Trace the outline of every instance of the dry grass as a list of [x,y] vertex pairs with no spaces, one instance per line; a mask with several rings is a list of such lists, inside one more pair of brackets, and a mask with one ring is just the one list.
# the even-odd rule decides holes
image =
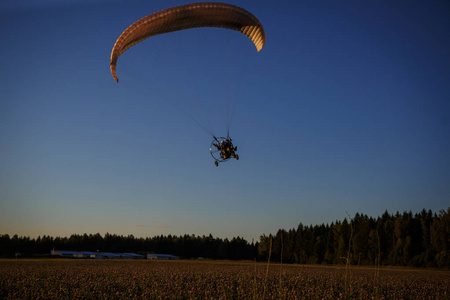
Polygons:
[[[345,280],[346,267],[338,267],[291,265],[283,264],[283,273],[279,273],[280,264],[273,264],[267,269],[267,263],[225,261],[197,261],[97,260],[72,260],[68,259],[26,260],[0,260],[0,298],[60,298],[103,298],[107,299],[130,298],[154,298],[187,299],[193,298],[254,299],[302,299],[306,298],[319,299],[399,298],[410,299],[450,299],[450,272],[399,268],[381,268],[376,281],[373,275],[376,268],[352,267],[351,294]],[[280,287],[280,278],[283,283]]]

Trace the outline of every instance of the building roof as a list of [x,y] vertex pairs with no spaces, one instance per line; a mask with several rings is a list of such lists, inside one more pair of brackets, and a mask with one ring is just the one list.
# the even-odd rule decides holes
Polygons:
[[86,257],[93,256],[101,257],[116,258],[143,258],[146,256],[133,253],[122,253],[100,252],[83,251],[63,250],[54,250],[54,248],[51,252],[52,255],[71,256],[82,256]]
[[161,258],[173,259],[177,259],[180,257],[168,254],[155,254],[151,253],[153,254],[147,254],[149,255],[156,256],[154,257]]

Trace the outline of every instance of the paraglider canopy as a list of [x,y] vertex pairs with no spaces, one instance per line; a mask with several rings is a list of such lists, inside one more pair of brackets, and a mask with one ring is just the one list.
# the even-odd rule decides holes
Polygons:
[[160,34],[198,27],[216,27],[230,29],[240,32],[249,38],[254,44],[258,52],[263,48],[266,40],[265,34],[262,26],[258,19],[248,11],[234,5],[223,3],[195,3],[169,8],[149,15],[139,20],[128,27],[120,36],[117,40],[112,50],[110,64],[111,72],[117,83],[118,79],[116,72],[116,64],[119,57],[129,48],[150,37]]

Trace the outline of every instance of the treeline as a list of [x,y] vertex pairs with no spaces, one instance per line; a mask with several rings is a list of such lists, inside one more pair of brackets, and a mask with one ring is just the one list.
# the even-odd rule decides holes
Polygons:
[[103,236],[99,234],[75,234],[68,237],[58,237],[44,236],[36,238],[23,237],[0,234],[0,256],[10,257],[19,252],[24,256],[49,255],[51,249],[88,251],[113,252],[155,253],[176,255],[185,258],[203,257],[213,259],[254,260],[268,260],[286,263],[315,264],[344,264],[348,261],[351,265],[391,265],[421,267],[433,267],[450,268],[450,208],[443,210],[438,214],[423,210],[419,213],[405,212],[392,215],[386,211],[382,216],[375,218],[358,213],[352,218],[327,224],[305,226],[301,224],[295,229],[288,230],[280,229],[275,235],[261,236],[259,242],[251,243],[240,237],[229,239],[215,238],[211,235],[207,236],[186,235],[180,236],[173,235],[138,238],[131,235],[126,236],[107,233]]
[[381,217],[374,218],[358,213],[352,218],[325,225],[307,226],[300,224],[297,229],[285,230],[279,230],[276,235],[262,236],[259,245],[259,257],[271,257],[271,260],[293,263],[308,264],[345,264],[348,260],[351,265],[378,265],[450,268],[450,207],[446,210],[441,210],[439,214],[433,214],[431,210],[414,214],[410,212],[398,213],[391,215],[386,211]]
[[16,235],[10,237],[8,234],[0,235],[0,256],[12,256],[19,251],[23,257],[49,255],[51,249],[100,252],[113,252],[120,253],[131,252],[144,254],[149,253],[170,254],[186,258],[194,258],[201,257],[215,259],[224,259],[241,260],[254,259],[258,254],[258,244],[249,244],[245,239],[238,237],[231,239],[227,239],[215,238],[211,235],[207,236],[199,236],[191,235],[177,236],[173,235],[142,238],[138,238],[131,235],[126,236],[107,233],[103,236],[98,233],[94,234],[84,234],[82,235],[74,234],[69,237],[59,237],[43,236],[36,239],[25,237],[20,237]]

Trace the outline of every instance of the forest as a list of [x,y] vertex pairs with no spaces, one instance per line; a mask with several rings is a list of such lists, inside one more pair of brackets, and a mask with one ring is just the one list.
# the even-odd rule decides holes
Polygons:
[[50,249],[67,250],[148,253],[162,253],[176,255],[187,259],[200,257],[214,259],[271,261],[275,262],[305,264],[337,264],[395,266],[450,268],[450,208],[436,213],[425,209],[418,213],[407,212],[391,214],[385,211],[382,216],[375,218],[358,213],[353,217],[329,224],[313,225],[304,225],[300,223],[296,229],[279,229],[276,234],[262,235],[257,243],[251,243],[240,237],[225,239],[210,236],[183,235],[179,236],[173,235],[149,237],[144,238],[131,235],[126,236],[107,233],[103,236],[99,234],[74,234],[69,237],[61,237],[41,236],[33,238],[15,235],[0,234],[0,257],[12,257],[20,251],[22,257],[35,257],[50,256]]

